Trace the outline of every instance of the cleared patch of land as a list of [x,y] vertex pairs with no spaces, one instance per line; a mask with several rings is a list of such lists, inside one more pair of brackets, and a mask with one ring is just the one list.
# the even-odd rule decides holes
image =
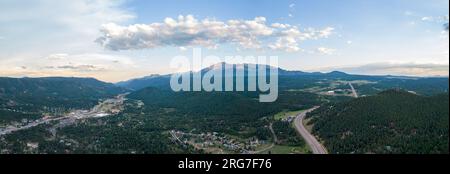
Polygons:
[[261,154],[296,154],[309,154],[310,152],[310,150],[306,147],[293,146],[289,146],[275,145],[274,147],[265,151],[261,152]]
[[289,118],[290,117],[294,117],[300,113],[304,111],[305,110],[300,110],[296,111],[283,111],[274,115],[274,119],[277,120],[285,120]]

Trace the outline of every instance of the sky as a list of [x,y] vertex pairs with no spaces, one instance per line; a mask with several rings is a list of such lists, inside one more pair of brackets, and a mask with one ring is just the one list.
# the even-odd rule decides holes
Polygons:
[[115,82],[155,74],[167,74],[176,71],[169,66],[172,59],[179,55],[191,57],[193,48],[202,48],[203,55],[228,56],[278,56],[280,67],[288,70],[317,71],[325,72],[339,70],[356,74],[382,75],[449,76],[449,39],[448,30],[444,26],[448,22],[449,0],[267,0],[84,0],[70,1],[48,0],[0,0],[0,76],[15,77],[71,76],[80,77],[93,77],[104,81]]

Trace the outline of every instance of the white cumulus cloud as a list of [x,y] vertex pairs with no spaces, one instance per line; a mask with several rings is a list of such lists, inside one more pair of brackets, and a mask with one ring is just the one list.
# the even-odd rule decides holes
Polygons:
[[163,22],[147,24],[138,24],[127,26],[123,26],[113,23],[106,24],[101,31],[104,35],[97,39],[97,42],[107,49],[114,50],[129,50],[153,48],[170,46],[177,47],[202,46],[210,48],[216,48],[221,44],[234,44],[240,47],[248,49],[252,49],[271,48],[275,50],[294,51],[300,50],[299,45],[301,41],[325,38],[329,37],[332,33],[334,29],[330,27],[320,30],[310,29],[300,30],[298,27],[287,24],[274,23],[268,25],[265,17],[257,17],[252,20],[235,20],[221,21],[213,19],[206,19],[200,20],[191,15],[186,16],[179,16],[178,19],[166,18]]

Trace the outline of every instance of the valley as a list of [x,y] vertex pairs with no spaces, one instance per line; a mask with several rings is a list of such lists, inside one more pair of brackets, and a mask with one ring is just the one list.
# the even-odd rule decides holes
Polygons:
[[[167,75],[157,75],[115,84],[109,84],[90,79],[64,78],[24,79],[0,78],[0,154],[33,154],[37,153],[54,154],[111,154],[285,154],[366,153],[447,153],[448,141],[441,139],[448,134],[448,108],[431,99],[448,102],[448,78],[413,78],[385,76],[372,76],[352,75],[340,72],[322,73],[309,73],[279,69],[279,99],[272,103],[260,103],[258,99],[259,93],[250,91],[218,92],[175,92],[168,88],[169,79]],[[428,108],[416,112],[403,112],[407,110],[414,111],[411,107],[419,108],[422,102],[429,103]],[[439,120],[424,119],[423,114],[426,110]],[[368,102],[375,98],[382,98],[389,101]],[[436,127],[435,132],[424,127]],[[361,142],[373,142],[371,147]],[[368,117],[361,121],[357,115]],[[382,107],[387,113],[376,111]],[[405,101],[396,98],[404,95]],[[387,138],[390,136],[399,137],[396,139]],[[414,116],[409,119],[405,114]]]
[[10,134],[14,132],[29,129],[38,126],[42,124],[48,124],[50,123],[55,124],[60,127],[63,127],[60,125],[68,125],[75,122],[77,120],[87,119],[92,118],[98,118],[105,117],[118,114],[123,110],[123,104],[126,98],[125,99],[126,94],[122,94],[111,99],[107,99],[95,106],[89,110],[77,110],[69,111],[69,113],[64,115],[55,115],[51,116],[47,115],[40,119],[31,121],[31,123],[25,123],[25,125],[9,125],[4,128],[0,128],[0,136]]

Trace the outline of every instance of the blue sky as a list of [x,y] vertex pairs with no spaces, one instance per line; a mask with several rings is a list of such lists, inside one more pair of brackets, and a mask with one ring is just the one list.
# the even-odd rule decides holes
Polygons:
[[[320,71],[342,70],[352,73],[410,75],[421,76],[440,75],[448,76],[449,60],[448,31],[444,30],[443,24],[448,22],[449,0],[263,0],[131,0],[123,1],[84,0],[63,3],[53,0],[29,0],[27,4],[10,0],[1,0],[0,5],[0,76],[91,76],[107,81],[117,81],[157,73],[163,74],[173,72],[169,67],[170,59],[178,55],[190,56],[193,47],[202,47],[205,53],[219,56],[236,55],[275,55],[279,57],[281,68],[293,70]],[[188,22],[187,16],[192,15],[192,19],[198,21],[196,31],[205,31],[207,36],[186,32],[180,22],[175,28],[166,19],[171,17],[176,24],[180,15],[184,17],[182,22]],[[252,23],[258,25],[252,30],[233,30],[231,34],[217,33],[233,26],[228,20],[234,20],[242,24]],[[152,35],[147,33],[163,28],[170,32],[163,37],[158,34]],[[207,20],[224,23],[218,26],[212,27],[202,22]],[[131,39],[125,35],[110,36],[118,31],[122,34],[127,33],[135,34]],[[286,28],[275,28],[274,23],[290,25]],[[300,35],[284,34],[291,29],[298,31]],[[247,36],[256,36],[243,44]],[[290,39],[295,40],[292,44],[284,45]],[[149,39],[157,35],[158,39]],[[104,40],[99,44],[98,39]]]

